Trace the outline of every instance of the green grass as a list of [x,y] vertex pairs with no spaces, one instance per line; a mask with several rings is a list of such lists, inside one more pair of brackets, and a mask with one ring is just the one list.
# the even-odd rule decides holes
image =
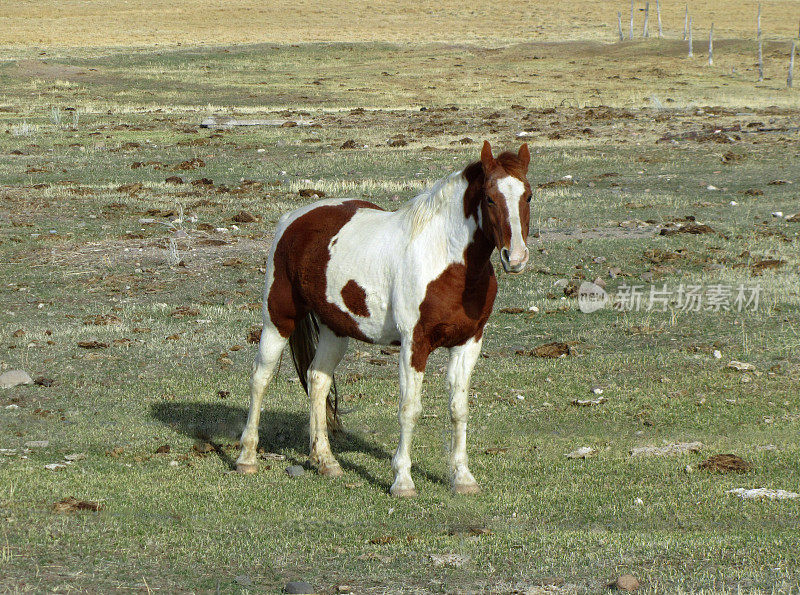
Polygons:
[[[604,119],[577,105],[545,111],[537,99],[519,109],[483,87],[479,100],[433,98],[429,112],[405,109],[350,113],[351,106],[368,105],[369,93],[302,100],[297,85],[274,74],[297,102],[290,113],[257,98],[231,99],[241,81],[209,74],[197,88],[190,53],[116,55],[106,67],[119,76],[75,86],[31,80],[5,66],[0,132],[0,364],[56,380],[52,387],[22,386],[0,392],[0,447],[18,450],[0,458],[0,586],[8,592],[146,590],[169,592],[276,592],[289,580],[304,579],[326,593],[345,583],[359,592],[525,592],[549,577],[563,578],[562,592],[596,592],[625,571],[638,576],[645,592],[796,592],[800,578],[796,543],[800,501],[752,502],[724,493],[735,487],[768,487],[799,492],[800,362],[797,224],[770,217],[773,211],[796,212],[800,174],[797,132],[747,134],[750,121],[776,128],[797,125],[797,109],[758,108],[732,94],[732,112],[686,107],[704,88],[687,86],[679,108],[659,111],[635,106]],[[523,276],[500,275],[500,293],[473,380],[468,446],[472,471],[485,491],[475,498],[454,497],[447,488],[445,448],[450,431],[442,373],[446,354],[436,353],[429,363],[411,470],[421,496],[411,501],[390,498],[390,458],[396,444],[397,357],[355,342],[338,373],[347,433],[332,445],[346,473],[333,482],[310,473],[290,480],[283,468],[307,462],[307,405],[287,358],[265,399],[260,446],[287,458],[263,462],[258,476],[230,474],[246,412],[247,381],[254,350],[245,337],[258,320],[264,258],[278,215],[307,202],[296,191],[313,186],[333,196],[360,196],[392,209],[430,182],[476,159],[483,137],[500,147],[517,148],[516,132],[533,129],[531,181],[534,185],[572,175],[576,185],[536,191],[532,211],[532,262]],[[610,292],[649,273],[657,285],[761,284],[761,302],[756,312],[583,312],[553,284],[560,279],[604,277]],[[312,118],[320,128],[239,128],[217,132],[196,128],[206,96],[256,117]],[[669,237],[628,231],[626,221],[665,223],[692,215],[715,233]],[[736,143],[658,142],[664,134],[737,124],[744,129]],[[714,475],[696,469],[705,455],[734,452],[754,465],[743,475]],[[695,440],[705,443],[701,454],[631,458],[632,447]],[[183,212],[190,239],[175,242],[184,266],[169,266],[169,217],[151,210]],[[573,355],[552,361],[514,354],[551,341],[575,341]],[[351,46],[280,48],[285,56],[324,63]],[[133,86],[143,72],[177,71],[185,87]],[[103,511],[56,514],[51,505],[67,496],[103,503]],[[386,88],[386,107],[403,107],[425,98],[410,89],[411,99]],[[572,406],[600,385],[608,402],[592,408]],[[733,358],[756,365],[749,382],[724,366]],[[431,554],[459,554],[466,560],[461,567],[436,566]],[[56,472],[43,468],[73,452],[88,457]],[[574,461],[563,456],[581,445],[598,449],[597,457]],[[233,229],[232,216],[244,208],[262,219]],[[755,277],[751,265],[769,257],[786,262]],[[172,167],[196,156],[206,161],[201,169],[177,172]],[[221,68],[244,58],[203,50]],[[434,47],[407,51],[417,66],[436,53]],[[231,193],[244,178],[265,183],[260,189]],[[220,451],[200,456],[192,446],[210,439]],[[533,306],[539,313],[503,314],[499,308]],[[22,454],[25,442],[49,439],[49,446]],[[385,146],[397,132],[411,139],[406,147]],[[23,120],[39,127],[26,136],[12,133]],[[98,314],[114,314],[115,324],[88,325]],[[64,129],[50,120],[53,105],[62,107]],[[262,68],[277,68],[266,56],[247,56]],[[359,48],[377,62],[385,46]],[[81,349],[79,340],[108,343],[105,349]],[[370,149],[339,150],[350,137]],[[214,180],[212,189],[187,184],[202,176]],[[120,184],[142,183],[137,194],[118,191]],[[728,150],[744,156],[730,165],[720,160]],[[66,106],[82,109],[76,129]],[[174,174],[187,180],[181,187],[163,183]],[[370,77],[343,69],[366,88]],[[678,254],[661,263],[652,249]],[[226,239],[226,246],[203,244],[202,238]],[[90,68],[90,57],[63,61]],[[609,267],[619,267],[625,276],[610,279]],[[468,135],[474,144],[451,144]],[[551,58],[566,73],[573,67]]]

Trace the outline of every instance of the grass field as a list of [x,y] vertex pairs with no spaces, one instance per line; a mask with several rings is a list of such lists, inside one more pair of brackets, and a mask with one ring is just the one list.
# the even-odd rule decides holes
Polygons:
[[[636,575],[644,592],[796,593],[800,587],[800,500],[742,500],[727,490],[760,487],[800,492],[800,261],[797,223],[784,217],[800,211],[800,100],[785,84],[789,35],[797,2],[765,2],[766,78],[757,85],[742,3],[707,3],[722,34],[710,69],[699,41],[692,61],[676,37],[612,44],[616,14],[594,17],[603,3],[575,3],[580,25],[573,37],[562,23],[529,36],[523,19],[483,6],[468,16],[455,3],[412,15],[417,30],[400,31],[391,6],[372,5],[358,26],[334,5],[293,4],[304,19],[318,18],[319,26],[294,47],[288,6],[245,33],[234,30],[233,9],[211,5],[184,30],[174,4],[147,4],[166,15],[131,28],[104,25],[112,3],[62,3],[56,19],[50,2],[0,7],[0,43],[7,45],[0,68],[0,366],[53,381],[0,390],[0,583],[3,592],[279,592],[288,580],[306,580],[320,592],[461,592],[597,593],[624,572]],[[396,352],[354,342],[338,373],[346,433],[332,443],[346,476],[330,481],[309,472],[292,480],[284,468],[307,463],[307,405],[287,357],[265,399],[258,476],[231,473],[246,412],[247,377],[255,351],[247,336],[258,323],[264,259],[279,214],[313,200],[298,194],[304,189],[365,198],[391,210],[431,182],[477,159],[483,138],[504,149],[530,143],[533,186],[531,264],[522,276],[499,275],[500,292],[473,381],[468,449],[483,494],[469,499],[450,495],[445,467],[449,428],[441,352],[430,359],[413,458],[419,499],[398,501],[387,494],[398,431]],[[625,284],[676,291],[680,285],[761,287],[757,309],[683,311],[673,299],[665,310],[582,312],[562,282],[600,277],[614,294]],[[201,119],[215,114],[312,124],[202,129]],[[711,473],[698,467],[705,457],[733,452],[753,464],[745,473]],[[443,19],[464,18],[465,28],[481,15],[484,28],[470,27],[469,46],[456,44],[462,28],[447,29],[447,40],[423,34]],[[663,456],[630,456],[635,447],[702,441],[700,452]],[[553,360],[524,354],[549,342],[570,342],[570,355]],[[59,513],[53,505],[67,497],[101,504],[102,510]],[[581,446],[597,451],[584,461],[563,456]],[[693,219],[711,229],[669,234]],[[595,398],[598,386],[606,402],[582,408],[571,401]],[[682,17],[681,7],[664,5],[670,24]],[[547,7],[519,5],[531,21]],[[731,359],[752,364],[750,372],[729,369]],[[130,19],[149,8],[132,1]],[[234,222],[243,209],[259,221]],[[192,47],[147,48],[155,41]],[[556,28],[573,42],[554,43]]]

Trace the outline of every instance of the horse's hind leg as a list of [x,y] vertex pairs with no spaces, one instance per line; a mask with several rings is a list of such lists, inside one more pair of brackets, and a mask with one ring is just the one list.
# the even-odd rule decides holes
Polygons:
[[253,367],[250,383],[250,392],[251,398],[248,419],[241,440],[242,450],[237,462],[237,471],[241,473],[253,473],[257,472],[256,451],[259,439],[258,430],[263,394],[273,375],[274,370],[279,360],[287,339],[283,338],[274,326],[267,323],[262,331],[258,352]]
[[328,436],[326,408],[327,397],[331,387],[334,371],[347,350],[348,341],[347,337],[338,337],[326,326],[320,324],[319,340],[316,353],[308,371],[308,388],[310,404],[310,462],[316,466],[321,474],[332,477],[343,475],[341,468],[331,452]]

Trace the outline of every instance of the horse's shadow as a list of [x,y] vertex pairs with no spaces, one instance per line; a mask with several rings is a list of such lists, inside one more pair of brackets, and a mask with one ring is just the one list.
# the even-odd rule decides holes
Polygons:
[[[153,418],[183,434],[199,441],[213,442],[223,440],[229,443],[238,440],[246,422],[247,412],[244,408],[218,403],[196,402],[164,402],[151,405],[151,414]],[[259,448],[267,452],[283,452],[291,463],[308,466],[307,458],[301,455],[309,449],[308,432],[308,417],[297,413],[277,410],[279,411],[262,411],[259,429]],[[361,452],[383,461],[389,461],[392,455],[373,443],[367,441],[355,433],[344,430],[331,437],[332,449],[343,469],[357,473],[366,481],[387,492],[391,485],[382,478],[377,478],[361,465],[341,459],[337,454],[345,452]],[[235,469],[235,461],[226,452],[224,448],[215,448],[215,452],[222,462],[231,469]],[[415,465],[412,469],[431,483],[446,484],[442,478],[420,469]],[[387,477],[389,468],[387,464]]]

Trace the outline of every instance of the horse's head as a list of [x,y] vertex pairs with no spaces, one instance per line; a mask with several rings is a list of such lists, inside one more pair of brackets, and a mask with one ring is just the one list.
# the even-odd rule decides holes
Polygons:
[[525,267],[529,258],[529,253],[526,243],[529,229],[531,190],[530,185],[526,178],[530,159],[530,155],[527,144],[522,144],[517,155],[507,151],[494,158],[489,142],[485,140],[480,158],[484,174],[483,196],[480,204],[482,228],[488,238],[493,241],[500,254],[500,259],[505,272],[520,273]]

